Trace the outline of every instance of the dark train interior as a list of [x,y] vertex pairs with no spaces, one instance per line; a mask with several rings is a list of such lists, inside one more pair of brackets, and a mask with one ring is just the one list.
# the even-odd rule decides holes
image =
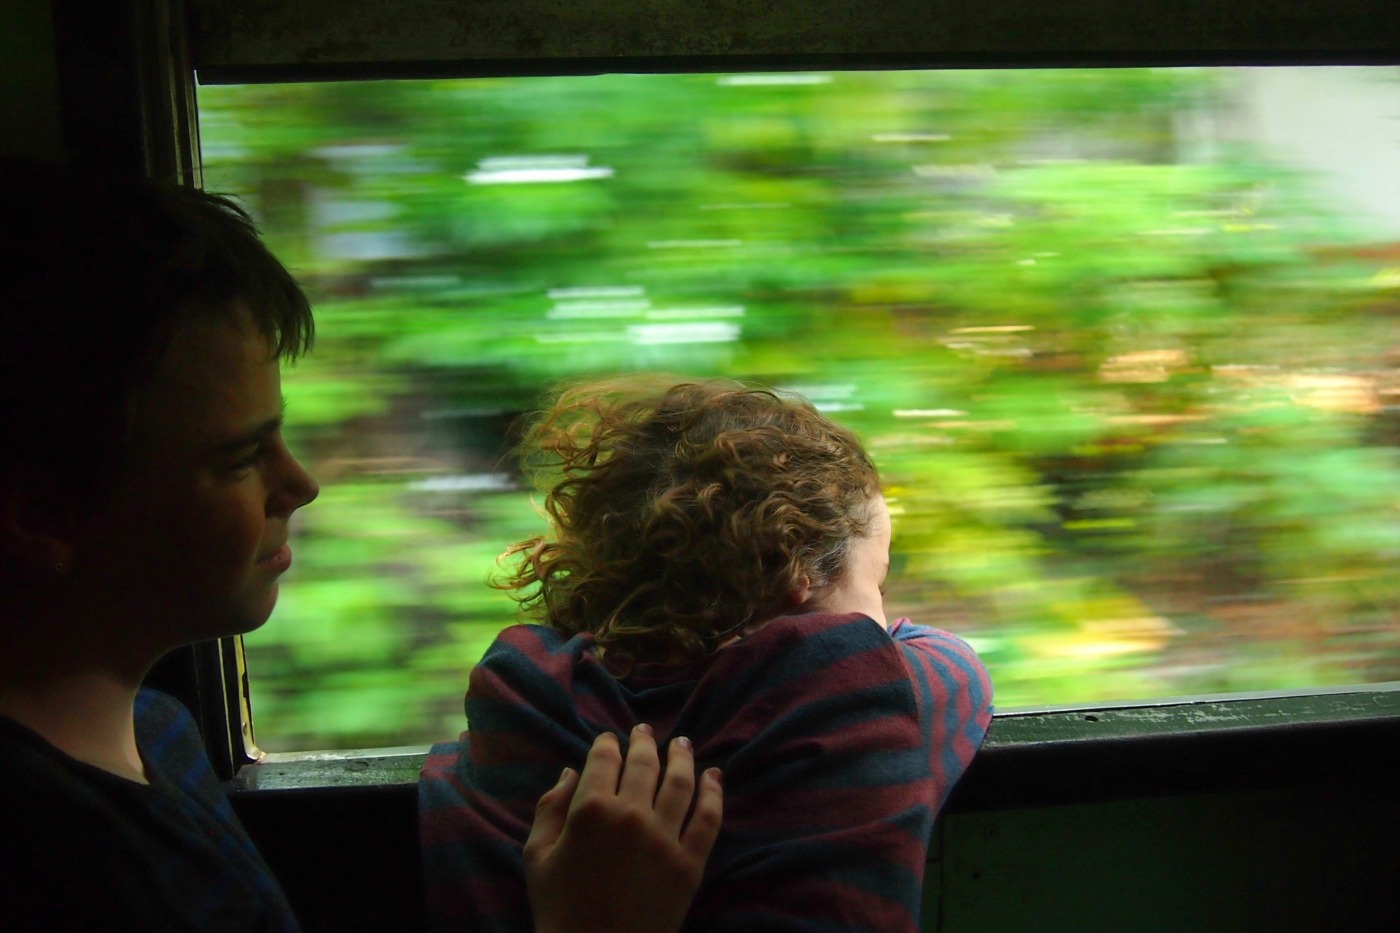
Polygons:
[[[1391,0],[1054,0],[910,0],[684,4],[674,0],[444,3],[433,0],[122,0],[10,0],[1,7],[0,147],[7,153],[102,164],[120,171],[199,181],[196,82],[222,84],[634,72],[775,72],[818,69],[995,68],[1239,65],[1367,65],[1400,70],[1400,5]],[[999,712],[981,752],[935,826],[925,885],[923,929],[943,933],[1019,933],[1023,931],[1380,931],[1400,928],[1400,683],[1380,683]],[[425,926],[417,852],[415,783],[424,748],[375,748],[253,759],[246,713],[258,683],[246,677],[239,643],[197,644],[166,659],[152,679],[192,708],[239,812],[309,931],[403,931]]]

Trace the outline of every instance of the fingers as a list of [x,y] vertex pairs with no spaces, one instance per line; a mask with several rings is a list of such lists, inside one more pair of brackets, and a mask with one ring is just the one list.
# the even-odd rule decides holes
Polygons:
[[653,810],[664,832],[673,840],[679,838],[683,848],[702,864],[717,840],[723,811],[721,774],[718,768],[707,769],[696,786],[694,751],[689,740],[679,736],[669,744],[666,774],[661,774],[657,747],[651,726],[639,723],[631,732],[629,749],[624,761],[617,737],[610,733],[601,733],[594,741],[581,775],[574,776],[568,768],[557,786],[541,798],[528,846],[551,844],[561,834],[566,817],[586,805],[593,806],[612,797],[640,809]]
[[619,796],[635,802],[644,802],[649,808],[654,800],[660,768],[656,744],[651,727],[643,723],[635,726],[631,733],[629,747],[618,791]]
[[686,815],[689,810],[694,790],[694,757],[690,740],[685,737],[676,737],[669,745],[666,769],[655,798],[655,809],[663,824],[678,837]]
[[535,818],[525,848],[527,860],[534,854],[543,854],[552,849],[562,832],[571,801],[580,776],[571,768],[565,768],[555,786],[541,796],[536,806]]
[[723,807],[722,776],[719,768],[709,768],[701,777],[694,810],[681,838],[682,847],[702,864],[707,858],[717,839],[721,824]]
[[586,759],[574,797],[575,806],[582,800],[597,796],[613,796],[617,793],[618,781],[622,763],[622,754],[616,736],[605,732],[596,737]]

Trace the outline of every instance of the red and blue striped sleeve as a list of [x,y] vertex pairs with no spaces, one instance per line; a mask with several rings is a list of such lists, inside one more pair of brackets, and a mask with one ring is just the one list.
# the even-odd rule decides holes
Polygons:
[[986,671],[966,643],[946,633],[901,621],[888,634],[865,617],[830,618],[793,630],[793,640],[752,657],[753,670],[724,671],[719,683],[737,686],[744,700],[729,707],[734,718],[716,733],[728,747],[697,746],[700,764],[721,763],[726,769],[726,821],[687,929],[737,931],[917,931],[928,845],[936,813],[979,746],[990,717],[991,690]]
[[899,619],[890,626],[890,635],[903,654],[915,691],[921,725],[925,732],[925,745],[932,754],[931,765],[938,810],[980,747],[989,727],[993,711],[993,689],[987,670],[968,643],[945,631],[911,623],[908,619]]

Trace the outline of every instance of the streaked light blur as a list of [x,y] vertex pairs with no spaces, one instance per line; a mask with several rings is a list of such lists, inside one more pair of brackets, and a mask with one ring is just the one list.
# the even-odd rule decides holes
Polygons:
[[296,558],[274,620],[247,640],[259,745],[272,750],[422,743],[457,733],[468,670],[515,609],[485,582],[497,554],[541,525],[506,456],[510,425],[558,377],[645,370],[737,376],[800,392],[866,438],[886,480],[896,551],[886,610],[967,636],[993,671],[999,708],[1400,680],[1400,336],[1400,72],[1390,67],[615,76],[206,87],[199,94],[207,187],[243,195],[275,248],[309,288],[317,309],[317,351],[286,374],[291,442],[324,484],[320,502],[298,515]]

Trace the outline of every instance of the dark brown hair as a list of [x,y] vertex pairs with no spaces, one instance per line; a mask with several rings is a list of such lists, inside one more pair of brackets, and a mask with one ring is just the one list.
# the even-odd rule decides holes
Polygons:
[[313,340],[313,322],[307,299],[290,274],[260,241],[249,215],[233,201],[197,190],[141,180],[102,176],[8,157],[0,160],[0,213],[6,228],[6,248],[0,252],[0,437],[4,438],[0,467],[32,469],[55,478],[76,503],[92,502],[124,462],[134,400],[181,321],[196,317],[243,317],[269,340],[279,358],[296,358]]
[[854,434],[823,417],[805,400],[722,380],[677,383],[673,376],[630,376],[570,387],[530,423],[519,451],[523,471],[546,493],[544,507],[552,523],[551,533],[514,544],[502,560],[515,559],[509,576],[495,585],[511,591],[526,612],[565,633],[591,632],[612,665],[694,658],[713,650],[741,628],[785,613],[804,575],[814,589],[835,582],[844,571],[850,539],[870,533],[870,502],[879,493],[876,469]]

